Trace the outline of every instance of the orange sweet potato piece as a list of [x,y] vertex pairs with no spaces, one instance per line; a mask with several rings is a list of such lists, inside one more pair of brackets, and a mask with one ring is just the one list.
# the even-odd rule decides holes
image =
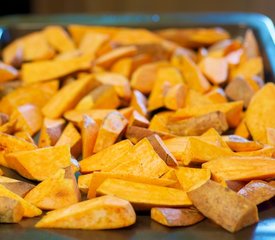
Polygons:
[[200,62],[199,66],[204,75],[210,80],[213,84],[218,85],[223,83],[226,82],[226,81],[228,77],[228,64],[225,58],[210,57],[206,57]]
[[1,113],[0,111],[0,126],[8,122],[9,120],[9,115],[8,115],[4,113]]
[[127,78],[126,78],[122,75],[115,73],[110,73],[104,72],[102,73],[96,73],[95,75],[95,79],[100,83],[104,84],[108,84],[114,86],[115,90],[119,97],[120,97],[126,100],[129,100],[131,96],[131,93],[130,84]]
[[235,129],[234,134],[247,139],[251,136],[249,131],[247,127],[245,118],[245,116],[237,126]]
[[17,120],[14,116],[13,114],[12,117],[9,121],[4,124],[0,126],[0,132],[8,134],[14,134],[18,129],[17,124]]
[[154,148],[148,139],[145,138],[140,141],[126,154],[122,157],[117,165],[113,165],[109,167],[106,171],[112,171],[113,173],[130,174],[141,176],[152,177],[159,177],[166,173],[170,169],[167,165],[163,160],[156,152]]
[[[81,111],[85,111],[91,109],[114,109],[120,106],[120,101],[117,93],[114,86],[106,85],[102,85],[94,89],[80,100],[77,105],[76,104],[75,110]],[[110,102],[109,99],[113,99]]]
[[62,27],[58,26],[52,26],[54,25],[44,28],[43,33],[46,39],[51,46],[56,50],[61,53],[71,51],[75,49],[75,47],[74,43],[70,37],[67,33]]
[[95,154],[90,156],[90,157],[84,159],[79,162],[80,166],[80,172],[83,173],[87,173],[95,171],[106,171],[107,169],[117,165],[121,162],[121,158],[131,150],[133,146],[131,142],[128,140],[123,140],[106,148]]
[[193,187],[199,185],[200,185],[206,182],[210,179],[211,175],[210,171],[207,169],[192,168],[182,167],[178,167],[175,171],[177,178],[184,191],[189,191]]
[[211,128],[213,128],[220,133],[221,133],[225,132],[228,128],[228,126],[225,115],[223,112],[217,111],[216,112],[212,112],[196,117],[194,117],[178,121],[168,121],[168,125],[167,126],[170,132],[171,133],[180,136],[195,136],[200,135],[205,132]]
[[147,137],[147,138],[156,152],[159,156],[166,164],[170,166],[174,166],[174,167],[178,165],[177,161],[173,155],[169,150],[161,139],[157,134],[154,134]]
[[96,190],[106,179],[111,178],[125,180],[133,182],[149,184],[159,186],[168,186],[172,185],[176,182],[174,181],[169,179],[161,178],[155,178],[143,176],[138,176],[130,174],[120,174],[109,172],[95,172],[91,174],[90,173],[90,177],[88,187],[88,193],[87,198],[92,198],[96,197]]
[[[125,227],[129,226],[135,223],[136,219],[136,215],[134,210],[129,202],[114,196],[105,196],[93,199],[74,204],[66,208],[55,210],[50,212],[41,219],[34,227],[41,228],[54,228],[77,229],[97,230],[104,229],[113,229]],[[98,214],[100,211],[100,215]]]
[[211,89],[208,93],[207,92],[205,96],[206,96],[214,103],[226,103],[227,101],[227,99],[225,93],[223,89],[219,87],[213,87],[212,90]]
[[39,131],[42,126],[43,119],[42,114],[39,108],[34,105],[30,104],[26,104],[26,105],[19,106],[13,113],[11,116],[12,119],[16,119],[17,120],[16,124],[16,128],[20,130],[26,131],[32,136]]
[[192,204],[184,191],[172,188],[142,183],[138,183],[124,180],[108,178],[97,188],[96,193],[98,195],[114,195],[121,198],[129,201],[133,205],[135,209],[149,209],[152,207],[182,207],[189,206]]
[[248,29],[245,34],[243,43],[244,53],[246,58],[248,59],[252,58],[257,57],[260,55],[259,47],[255,36],[252,30],[250,29]]
[[248,129],[252,136],[255,141],[258,141],[263,143],[267,143],[267,135],[266,128],[271,127],[271,128],[275,126],[275,119],[272,114],[275,106],[275,85],[272,83],[268,83],[255,94],[251,100],[246,113],[246,122]]
[[180,66],[179,66],[182,73],[184,79],[188,86],[193,89],[201,93],[203,93],[209,90],[211,85],[210,84],[206,78],[204,77],[199,68],[189,57],[183,56],[182,56],[180,64]]
[[29,85],[24,87],[20,87],[11,92],[1,99],[0,110],[5,113],[10,114],[11,114],[14,109],[15,108],[22,105],[27,104],[32,104],[38,107],[38,108],[42,108],[56,92],[58,88],[58,81],[54,80],[48,82]]
[[16,79],[18,76],[19,75],[17,69],[7,64],[3,63],[0,62],[0,81],[1,83],[4,82],[10,81]]
[[266,129],[267,139],[267,144],[274,146],[275,146],[275,128],[268,128]]
[[274,197],[275,195],[275,187],[271,185],[264,181],[260,180],[253,180],[251,181],[238,191],[238,194],[243,196],[251,201],[255,204],[257,205],[270,199]]
[[93,150],[95,153],[100,151],[105,148],[115,143],[119,138],[122,134],[126,127],[128,121],[118,112],[117,111],[113,111],[106,116],[100,128],[99,129],[98,134],[95,145]]
[[272,157],[275,151],[275,150],[274,146],[267,145],[263,145],[263,147],[262,148],[258,150],[250,151],[236,152],[236,155],[239,156],[245,156],[247,157],[252,156],[250,157],[257,156],[268,157]]
[[210,180],[207,181],[207,182],[190,191],[187,193],[196,208],[204,215],[225,229],[231,232],[235,232],[245,227],[258,222],[258,213],[256,205],[251,202],[247,199],[239,195],[233,191],[220,185],[220,184]]
[[65,60],[52,60],[32,62],[23,64],[22,69],[22,81],[26,84],[54,79],[62,77],[80,70],[88,70],[91,66],[93,57],[88,55],[84,55],[82,56]]
[[84,159],[92,155],[98,133],[98,130],[99,128],[96,122],[92,118],[87,115],[83,115],[83,122],[81,128],[82,146],[82,158]]
[[54,146],[60,137],[64,128],[65,124],[65,121],[62,119],[51,119],[45,118],[42,126],[39,138],[38,146],[41,148],[42,147]]
[[33,217],[38,216],[42,214],[42,211],[36,207],[19,196],[6,188],[4,186],[0,185],[0,197],[5,197],[13,199],[17,201],[22,205],[23,209],[23,216],[26,217]]
[[35,185],[22,181],[7,177],[1,176],[0,179],[0,184],[4,186],[4,187],[18,195],[23,198],[29,191],[35,187]]
[[202,46],[208,46],[215,43],[229,38],[230,37],[228,32],[221,28],[194,28],[189,29],[171,28],[167,28],[169,29],[164,29],[156,32],[160,35],[160,36],[168,40],[174,41],[184,47],[188,47],[190,48]]
[[11,43],[3,49],[2,54],[3,62],[9,65],[11,65],[15,67],[20,67],[23,61],[23,44],[19,41],[15,41]]
[[131,81],[131,85],[133,89],[138,90],[144,94],[148,94],[152,91],[154,84],[155,81],[157,77],[158,68],[168,66],[170,65],[166,62],[154,62],[156,63],[151,63],[142,65],[135,70],[132,75]]
[[165,226],[171,227],[188,226],[195,224],[203,220],[204,216],[195,208],[194,207],[190,207],[190,208],[154,208],[151,209],[151,219]]
[[52,173],[57,171],[58,169],[67,167],[71,165],[70,158],[69,146],[57,146],[53,147],[50,147],[32,150],[27,151],[23,151],[6,154],[5,157],[9,167],[17,171],[21,175],[29,179],[41,181],[52,175]]
[[135,110],[132,113],[132,114],[129,120],[129,126],[136,126],[144,128],[148,128],[150,123],[148,119]]
[[156,131],[166,133],[170,133],[169,128],[168,130],[167,124],[169,119],[173,114],[173,112],[171,111],[165,111],[158,113],[154,115],[150,122],[149,130]]
[[22,138],[23,139],[28,142],[34,144],[32,145],[36,145],[36,144],[34,140],[30,134],[28,133],[30,132],[24,131],[17,131],[19,132],[15,132],[14,135],[16,137]]
[[108,52],[96,59],[95,64],[102,67],[107,68],[108,68],[116,61],[121,58],[133,56],[136,54],[137,50],[138,49],[134,46],[126,46],[122,47],[119,47],[109,52]]
[[187,86],[182,83],[180,83],[173,86],[169,89],[168,90],[164,98],[164,103],[165,107],[171,110],[176,110],[183,107],[185,102],[185,100],[187,93]]
[[231,127],[236,127],[239,123],[241,119],[241,115],[243,106],[243,102],[241,101],[238,101],[234,102],[216,104],[211,104],[206,106],[202,106],[188,107],[177,110],[171,117],[173,119],[178,120],[193,117],[200,116],[210,112],[219,111],[225,113],[227,122],[230,128]]
[[166,139],[163,141],[166,146],[173,155],[178,161],[181,161],[183,156],[183,151],[185,151],[185,149],[188,143],[188,137],[176,137],[172,138]]
[[84,96],[97,85],[97,83],[91,75],[89,75],[70,83],[62,88],[53,98],[51,98],[49,102],[43,107],[42,111],[45,116],[49,118],[58,118],[62,116],[65,112],[75,107],[79,100]]
[[111,72],[117,73],[122,75],[126,77],[127,78],[129,78],[132,70],[133,64],[133,58],[129,57],[125,57],[120,59],[113,64],[111,68]]
[[188,89],[186,96],[185,103],[184,107],[192,107],[203,106],[213,104],[213,102],[205,95],[192,89]]
[[203,164],[202,167],[210,170],[213,177],[218,180],[243,180],[264,179],[271,178],[275,176],[275,166],[273,158],[265,157],[249,157],[232,156],[230,157],[220,157],[220,158]]
[[56,143],[55,146],[62,146],[66,145],[70,147],[71,154],[76,158],[81,154],[82,145],[82,141],[80,133],[77,130],[72,123],[69,123],[65,128],[60,137]]
[[147,108],[147,99],[140,91],[136,90],[134,90],[132,96],[131,100],[130,105],[131,106],[142,115],[145,116],[147,116],[148,111]]
[[37,207],[44,210],[52,210],[67,207],[80,201],[79,196],[78,188],[77,188],[75,179],[67,178],[65,176],[65,169],[59,169],[54,175],[46,179],[40,183],[28,193],[24,198],[27,201],[31,203]]
[[24,210],[22,204],[17,200],[8,197],[2,196],[4,197],[0,197],[0,222],[3,223],[18,223],[22,219],[24,212]]

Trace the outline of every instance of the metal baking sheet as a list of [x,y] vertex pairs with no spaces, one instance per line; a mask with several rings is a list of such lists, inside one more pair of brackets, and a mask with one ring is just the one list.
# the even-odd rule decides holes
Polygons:
[[[29,32],[40,29],[45,25],[54,24],[65,25],[73,23],[92,25],[122,26],[137,27],[145,27],[151,29],[158,29],[168,27],[202,27],[219,26],[226,29],[234,36],[244,35],[243,34],[247,28],[253,29],[260,45],[262,55],[264,60],[265,76],[265,81],[275,81],[275,32],[273,22],[268,18],[260,14],[234,13],[178,14],[137,14],[115,15],[110,14],[92,15],[48,15],[38,16],[34,15],[26,16],[19,15],[0,18],[0,45],[3,46],[13,39]],[[15,239],[26,240],[60,240],[81,239],[111,240],[115,239],[124,240],[128,239],[135,240],[155,239],[160,240],[168,239],[175,240],[179,239],[204,240],[213,240],[217,239],[228,240],[260,239],[275,240],[275,201],[274,199],[259,205],[259,214],[260,220],[258,224],[253,225],[233,234],[227,232],[217,225],[207,219],[198,224],[190,227],[174,228],[168,228],[150,220],[149,213],[138,213],[137,221],[135,225],[124,229],[99,231],[77,230],[47,229],[43,230],[34,228],[34,224],[39,220],[39,217],[23,220],[18,224],[0,224],[0,239],[15,240]],[[11,170],[4,169],[5,174],[20,179],[20,177]]]

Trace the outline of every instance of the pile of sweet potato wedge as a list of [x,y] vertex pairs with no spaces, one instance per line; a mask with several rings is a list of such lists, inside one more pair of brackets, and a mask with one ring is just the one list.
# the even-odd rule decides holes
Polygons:
[[[48,26],[41,30],[14,40],[2,50],[2,61],[0,65],[0,170],[0,223],[17,223],[23,218],[39,216],[44,211],[49,211],[34,225],[40,228],[96,229],[113,229],[133,225],[136,220],[136,211],[149,210],[154,221],[169,227],[190,225],[200,222],[206,217],[232,233],[259,221],[257,205],[275,196],[275,158],[275,85],[271,83],[264,84],[264,68],[260,50],[253,32],[248,29],[244,36],[233,38],[226,30],[218,28],[204,29],[166,29],[153,32],[145,29],[139,29],[76,25],[70,25],[65,28],[58,26]],[[32,183],[11,178],[6,175],[8,167]]]

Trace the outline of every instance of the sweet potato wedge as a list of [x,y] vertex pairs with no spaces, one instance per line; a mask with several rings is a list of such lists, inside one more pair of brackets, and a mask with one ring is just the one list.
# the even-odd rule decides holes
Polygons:
[[203,115],[182,120],[178,121],[168,121],[168,128],[170,131],[170,133],[180,136],[195,136],[203,134],[205,132],[211,128],[213,128],[220,133],[221,133],[225,132],[228,128],[226,117],[224,113],[219,111],[214,111],[216,112],[211,112]]
[[263,157],[237,157],[233,156],[226,158],[221,158],[203,164],[202,167],[210,170],[213,177],[218,180],[243,180],[264,179],[271,178],[275,176],[275,166],[273,158]]
[[96,153],[107,147],[108,147],[116,142],[122,134],[123,132],[126,128],[128,121],[117,111],[113,111],[106,116],[100,128],[99,129],[95,145],[93,151]]
[[121,158],[131,150],[133,146],[131,142],[128,140],[123,140],[106,148],[95,154],[91,156],[80,161],[80,169],[81,173],[87,173],[95,171],[106,171],[106,169],[111,168],[115,166],[121,162]]
[[133,182],[149,184],[159,186],[170,186],[176,183],[177,182],[170,179],[164,178],[155,178],[143,176],[139,176],[130,174],[120,174],[109,172],[95,172],[91,174],[90,173],[90,178],[88,182],[87,180],[88,186],[88,193],[87,198],[92,198],[96,197],[96,191],[97,189],[106,179],[111,178],[125,180]]
[[24,210],[22,204],[17,200],[7,197],[0,197],[0,223],[18,223],[22,219],[24,212]]
[[40,183],[34,188],[29,192],[27,194],[24,198],[27,201],[31,203],[37,207],[44,210],[52,210],[67,207],[76,203],[80,201],[79,194],[75,179],[65,178],[65,169],[59,169],[54,175],[46,179]]
[[147,99],[140,91],[136,90],[134,90],[132,96],[131,100],[130,105],[131,106],[142,115],[145,116],[147,116],[148,111],[147,108]]
[[58,118],[62,116],[65,112],[75,107],[79,100],[95,87],[97,86],[97,83],[91,75],[89,75],[70,83],[62,88],[43,108],[42,111],[45,116],[49,118]]
[[[128,201],[123,200],[113,196],[104,196],[102,197],[93,199],[81,202],[70,206],[66,208],[61,209],[50,212],[38,222],[35,226],[38,228],[55,228],[78,229],[86,229],[97,230],[104,229],[113,229],[125,227],[129,226],[135,223],[136,219],[136,215],[131,205]],[[99,210],[101,214],[99,216]],[[78,217],[81,215],[81,218]]]
[[183,151],[185,151],[185,149],[188,143],[188,137],[176,137],[172,138],[166,139],[163,141],[166,146],[176,159],[179,161],[184,160],[182,159],[183,155]]
[[205,94],[205,97],[206,95],[208,99],[209,99],[214,103],[226,103],[228,101],[226,97],[226,95],[223,89],[219,87],[213,87],[210,91]]
[[7,177],[1,176],[0,177],[0,184],[7,188],[9,190],[13,192],[21,197],[24,197],[29,191],[35,187],[35,185],[22,181]]
[[96,193],[98,195],[113,195],[129,201],[135,209],[140,209],[144,210],[149,209],[152,207],[184,207],[192,205],[192,204],[187,195],[184,191],[172,188],[153,185],[128,181],[124,180],[108,178],[97,188]]
[[245,227],[258,222],[258,211],[256,205],[251,202],[247,199],[239,195],[233,191],[209,179],[207,182],[200,186],[188,192],[187,193],[192,202],[197,209],[205,216],[209,218],[222,227],[227,230],[231,232],[235,232]]
[[132,114],[129,120],[129,126],[135,126],[143,128],[148,128],[150,123],[148,119],[135,110],[132,113]]
[[16,68],[13,67],[7,64],[3,63],[0,62],[0,81],[1,83],[4,82],[10,81],[16,79],[19,75],[19,74]]
[[70,158],[70,153],[69,146],[54,146],[56,147],[51,147],[19,152],[6,154],[5,157],[9,167],[17,171],[21,175],[29,179],[41,181],[52,175],[52,173],[56,171],[61,168],[64,168],[71,165]]
[[243,196],[251,201],[255,204],[257,205],[270,199],[274,197],[275,195],[275,187],[270,185],[266,182],[261,180],[253,180],[251,181],[238,191],[238,194]]
[[187,86],[182,83],[180,83],[173,86],[169,89],[168,90],[164,98],[164,103],[165,107],[171,110],[176,110],[183,107],[185,103],[185,99],[187,94]]
[[72,123],[69,123],[65,128],[57,142],[56,142],[55,146],[62,146],[66,145],[70,147],[71,154],[76,158],[81,154],[82,148],[82,141],[80,133],[77,130]]
[[38,216],[42,214],[42,211],[38,208],[33,205],[22,198],[16,194],[6,188],[2,185],[0,185],[0,197],[5,197],[13,199],[17,201],[22,205],[23,209],[23,216],[26,217],[33,217]]
[[171,227],[188,226],[195,224],[203,220],[205,218],[204,217],[197,209],[193,207],[187,208],[155,208],[155,207],[151,209],[151,219],[165,226]]

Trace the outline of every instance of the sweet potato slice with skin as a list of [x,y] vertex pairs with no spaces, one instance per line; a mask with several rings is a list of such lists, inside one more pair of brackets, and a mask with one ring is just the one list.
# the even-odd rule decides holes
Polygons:
[[85,201],[69,206],[69,207],[53,211],[50,212],[41,219],[34,227],[41,228],[53,228],[97,230],[104,229],[115,229],[129,226],[135,223],[136,219],[136,215],[130,203],[129,202],[114,196],[105,196],[93,199]]
[[82,158],[84,159],[92,155],[98,133],[98,130],[99,128],[97,124],[92,118],[87,115],[83,115],[83,122],[81,128],[82,146]]
[[171,111],[163,111],[165,112],[161,112],[154,115],[150,122],[149,129],[153,131],[156,131],[170,134],[170,132],[168,128],[167,129],[167,124],[169,119],[174,113]]
[[243,102],[241,101],[236,101],[234,102],[225,103],[217,104],[213,104],[205,106],[202,106],[188,107],[177,110],[171,117],[171,119],[176,120],[178,120],[193,117],[200,116],[210,112],[219,111],[225,113],[228,125],[233,128],[237,126],[241,120],[241,115],[243,106]]
[[0,222],[3,223],[18,223],[22,219],[24,212],[24,210],[22,204],[17,200],[7,197],[0,197]]
[[259,47],[255,36],[252,30],[250,29],[248,29],[245,33],[243,44],[244,51],[245,57],[249,59],[251,58],[258,57],[260,54]]
[[36,207],[19,196],[6,188],[4,186],[0,185],[0,197],[7,197],[13,199],[17,201],[22,205],[23,209],[23,216],[26,217],[33,217],[38,216],[42,214],[42,211]]
[[133,62],[133,58],[129,57],[124,58],[120,59],[113,64],[110,70],[111,70],[111,72],[117,73],[122,75],[126,77],[127,78],[129,78],[130,75],[132,70]]
[[167,165],[172,166],[174,167],[178,165],[177,161],[173,155],[166,146],[161,139],[157,134],[153,134],[153,135],[147,137],[147,138],[160,158],[164,160],[164,161]]
[[233,191],[209,179],[207,182],[200,186],[188,192],[186,192],[196,208],[204,215],[209,218],[222,227],[227,230],[231,232],[235,232],[245,227],[258,222],[258,211],[256,205],[251,202],[247,199],[239,195]]
[[60,169],[52,176],[46,179],[40,183],[34,188],[29,192],[27,194],[24,198],[27,201],[31,203],[37,207],[44,210],[52,210],[67,207],[80,201],[79,194],[75,179],[65,178],[65,169]]
[[0,83],[10,81],[16,79],[18,76],[19,75],[17,69],[16,69],[13,67],[4,63],[1,63],[0,61]]
[[16,124],[16,128],[20,130],[24,130],[26,131],[32,136],[39,131],[42,126],[43,118],[42,114],[40,110],[37,106],[31,104],[27,104],[25,105],[19,106],[13,113],[11,116],[11,119],[15,119],[17,120]]
[[212,90],[211,90],[207,93],[204,95],[208,98],[214,103],[224,103],[228,102],[226,96],[226,95],[223,89],[219,87],[213,87]]
[[106,68],[108,68],[116,61],[121,58],[134,56],[136,54],[137,50],[138,49],[134,46],[125,46],[116,48],[115,49],[100,56],[95,62],[96,65]]
[[14,179],[7,177],[1,176],[0,179],[0,184],[7,188],[9,190],[13,192],[21,197],[24,197],[31,189],[35,187],[35,185],[22,181]]
[[19,41],[14,41],[4,48],[2,52],[3,62],[9,65],[11,65],[17,68],[20,67],[23,61],[23,44]]
[[234,134],[241,137],[248,139],[251,136],[246,124],[245,117],[240,121],[240,122],[235,129]]
[[151,111],[159,108],[163,106],[164,106],[164,98],[169,88],[176,85],[177,84],[183,83],[183,79],[178,69],[174,67],[168,66],[170,67],[163,67],[158,69],[157,72],[157,76],[153,87],[148,100],[148,110]]
[[159,136],[163,139],[169,139],[175,137],[175,136],[168,133],[158,131],[154,131],[149,129],[135,126],[128,126],[125,135],[125,137],[130,140],[133,144],[135,144],[141,140],[146,137],[148,137],[154,134],[160,135]]
[[92,63],[93,57],[88,55],[84,55],[79,57],[65,60],[56,60],[40,61],[28,63],[23,64],[22,69],[22,79],[25,84],[50,80],[58,78],[63,77],[70,74],[80,70],[87,70],[91,67]]
[[271,178],[275,176],[275,163],[273,158],[265,157],[244,157],[236,156],[238,157],[233,156],[233,157],[222,157],[216,160],[211,161],[203,164],[202,167],[210,170],[213,177],[218,180],[243,180],[264,179]]
[[167,92],[164,98],[164,103],[165,107],[171,110],[176,110],[183,107],[185,102],[185,100],[187,93],[187,86],[182,83],[180,83],[170,88]]
[[227,136],[223,136],[222,138],[231,149],[232,151],[239,152],[246,152],[259,150],[263,148],[263,144],[260,143],[255,141],[250,141],[245,138],[235,135],[229,135]]
[[105,171],[112,171],[113,173],[130,174],[141,176],[160,177],[167,172],[169,168],[163,160],[159,156],[155,151],[152,145],[148,139],[144,138],[135,145],[127,154],[123,156],[119,164],[111,166]]
[[199,66],[204,75],[210,80],[213,84],[218,85],[223,83],[226,82],[226,81],[228,77],[228,64],[225,58],[219,57],[221,58],[211,57],[206,57],[200,62]]
[[10,167],[6,161],[4,157],[5,154],[15,152],[23,151],[28,150],[32,150],[37,148],[36,145],[33,144],[26,141],[21,138],[15,137],[14,136],[3,133],[0,132],[0,165],[2,165],[6,167]]
[[243,196],[251,201],[255,204],[257,205],[270,199],[274,197],[275,195],[275,187],[274,187],[270,185],[266,182],[261,180],[253,180],[251,181],[238,191],[238,194]]
[[[120,106],[120,101],[118,96],[115,90],[115,87],[108,85],[103,85],[94,89],[80,100],[77,105],[76,104],[75,110],[80,111],[86,111],[90,109],[115,109]],[[109,99],[113,99],[110,102]]]
[[94,148],[94,153],[96,153],[109,146],[115,143],[119,138],[125,129],[127,125],[128,121],[118,112],[116,111],[112,111],[114,112],[109,113],[103,121],[102,125],[99,129],[98,134]]
[[150,184],[138,183],[124,180],[108,178],[97,188],[96,193],[98,195],[113,195],[129,201],[133,205],[135,209],[140,209],[144,210],[149,209],[152,207],[184,207],[192,205],[192,204],[187,195],[184,191],[172,188],[153,185]]
[[246,79],[245,79],[241,77],[236,77],[235,79],[231,80],[225,89],[225,94],[226,92],[227,97],[234,101],[242,100],[244,102],[244,106],[247,108],[251,99],[255,93],[256,92]]
[[168,122],[168,128],[172,134],[174,134],[180,136],[195,136],[200,135],[211,128],[213,128],[220,133],[220,134],[224,132],[228,129],[228,125],[226,119],[225,114],[219,111],[215,111],[217,112],[211,112],[200,116],[178,121],[172,121]]
[[34,140],[30,134],[28,133],[30,132],[24,131],[17,131],[19,132],[15,132],[14,135],[16,137],[22,138],[23,139],[28,142],[34,144],[32,145],[36,145],[36,144]]
[[61,168],[64,168],[71,165],[70,158],[70,153],[69,146],[57,146],[51,147],[38,149],[27,151],[23,151],[15,153],[10,153],[5,155],[5,159],[10,167],[15,170],[21,175],[29,179],[41,181],[52,175],[52,173],[56,171]]
[[42,108],[56,92],[57,92],[59,83],[55,80],[43,83],[39,83],[17,88],[11,92],[9,93],[1,99],[0,110],[2,112],[6,113],[10,115],[15,108],[25,104],[32,104],[38,107],[38,108]]
[[81,154],[82,146],[82,141],[80,133],[77,130],[72,123],[69,123],[65,128],[57,142],[56,142],[55,146],[59,146],[68,145],[70,148],[71,153],[76,159]]
[[189,191],[194,186],[196,186],[202,184],[206,182],[210,179],[211,175],[211,172],[207,169],[192,168],[182,167],[178,167],[175,171],[177,178],[182,187],[184,191]]
[[12,115],[10,120],[4,124],[0,126],[0,132],[8,134],[12,134],[11,135],[15,133],[18,129],[19,128],[15,125],[17,125],[17,120],[15,116],[14,118],[15,114]]
[[133,182],[149,184],[159,186],[169,186],[175,184],[176,181],[170,180],[171,179],[159,178],[154,178],[142,176],[143,177],[129,174],[118,174],[110,172],[95,172],[91,174],[90,175],[89,183],[87,187],[89,188],[87,198],[92,198],[96,197],[96,190],[106,179],[111,178],[125,180]]
[[64,119],[51,119],[45,118],[43,122],[43,123],[40,134],[38,145],[40,148],[43,147],[54,146],[60,137],[65,126],[65,122]]
[[145,116],[147,116],[148,112],[147,107],[147,99],[140,91],[136,90],[134,90],[132,96],[131,100],[130,105],[131,106],[142,115]]
[[196,209],[192,207],[188,208],[152,208],[151,211],[151,219],[163,225],[170,227],[189,226],[197,223],[203,220],[204,216]]
[[267,145],[263,145],[263,147],[261,149],[253,151],[250,151],[236,152],[237,157],[238,156],[251,157],[255,156],[268,157],[272,157],[275,151],[275,150],[274,146]]
[[267,143],[267,137],[266,128],[271,127],[271,128],[275,126],[275,119],[273,116],[273,110],[275,106],[275,85],[272,83],[267,83],[264,87],[259,90],[252,98],[246,113],[246,118],[245,116],[247,126],[254,140],[263,143]]
[[84,159],[79,162],[80,166],[80,172],[83,173],[87,173],[95,171],[106,171],[106,169],[110,167],[110,169],[112,165],[116,166],[117,164],[121,162],[121,158],[128,152],[132,149],[133,145],[129,140],[123,140],[106,148],[95,154],[89,157]]
[[92,75],[89,75],[72,82],[65,86],[52,98],[50,100],[43,108],[42,111],[45,116],[49,118],[58,118],[62,116],[65,112],[75,107],[79,100],[95,87],[97,86],[97,81],[95,80],[94,79]]
[[187,146],[188,142],[188,137],[173,137],[175,138],[164,139],[163,141],[166,146],[173,155],[178,161],[180,161],[182,160],[183,152]]
[[148,128],[150,123],[148,119],[135,110],[132,113],[132,114],[129,120],[129,126],[135,126],[144,128]]

